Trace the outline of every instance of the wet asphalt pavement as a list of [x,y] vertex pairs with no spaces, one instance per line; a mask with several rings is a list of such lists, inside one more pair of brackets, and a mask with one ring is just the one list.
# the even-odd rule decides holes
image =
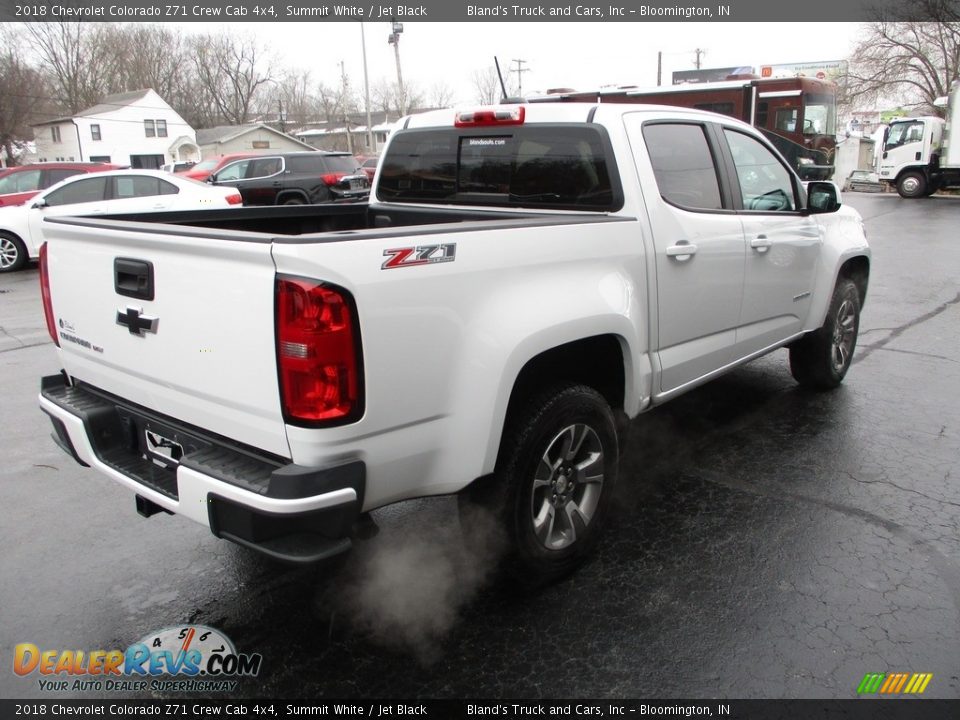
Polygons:
[[375,513],[382,530],[337,566],[294,570],[262,559],[177,516],[138,517],[131,494],[103,476],[78,466],[49,440],[50,424],[35,404],[40,376],[60,369],[43,327],[35,269],[0,278],[0,423],[4,461],[0,467],[0,697],[51,697],[10,671],[13,646],[24,641],[46,648],[121,649],[154,630],[187,622],[215,626],[231,637],[240,651],[264,654],[261,677],[240,683],[241,696],[458,698],[747,697],[849,698],[866,672],[932,672],[926,697],[960,697],[960,197],[919,200],[851,193],[844,198],[864,215],[875,260],[854,364],[842,389],[825,395],[800,392],[789,375],[785,350],[775,353],[643,416],[630,426],[614,517],[595,557],[570,579],[525,598],[489,578],[487,563],[468,560],[460,542],[455,500],[446,498],[409,502]]

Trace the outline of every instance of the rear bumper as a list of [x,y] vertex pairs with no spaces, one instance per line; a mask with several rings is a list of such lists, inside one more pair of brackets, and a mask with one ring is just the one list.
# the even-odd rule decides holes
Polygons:
[[[289,562],[314,562],[350,549],[349,533],[362,508],[366,473],[363,461],[351,461],[324,468],[302,467],[221,438],[132,404],[81,383],[70,385],[62,374],[41,379],[40,408],[51,417],[54,428],[53,440],[81,465],[93,467],[164,510],[183,515],[209,527],[215,535]],[[156,439],[173,446],[151,445]]]

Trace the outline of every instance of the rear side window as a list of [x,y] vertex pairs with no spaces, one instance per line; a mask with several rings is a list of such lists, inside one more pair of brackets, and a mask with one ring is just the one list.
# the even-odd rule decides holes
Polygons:
[[378,195],[379,200],[401,200],[425,202],[616,211],[622,205],[618,186],[612,178],[614,169],[605,132],[596,125],[538,125],[486,131],[459,131],[452,129],[398,132],[383,160]]
[[271,176],[281,171],[282,167],[282,160],[278,157],[271,157],[269,158],[258,158],[251,161],[246,171],[246,178],[251,179]]
[[172,184],[157,178],[141,176],[119,176],[114,178],[115,186],[115,198],[123,199],[172,194],[178,193],[178,188]]
[[286,161],[286,166],[287,170],[293,173],[307,173],[319,175],[323,174],[327,171],[324,164],[322,155],[314,156],[296,156],[288,157]]
[[720,188],[715,163],[706,138],[704,126],[697,124],[657,123],[644,125],[643,135],[650,157],[660,194],[666,201],[681,207],[702,210],[722,210]]

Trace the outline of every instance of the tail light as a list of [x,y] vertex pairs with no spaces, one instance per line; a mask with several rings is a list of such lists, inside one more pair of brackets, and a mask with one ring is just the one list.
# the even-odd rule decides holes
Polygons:
[[512,107],[500,107],[489,109],[481,109],[470,111],[462,111],[457,113],[455,119],[455,127],[509,126],[525,124],[525,109],[522,105]]
[[43,309],[48,332],[51,338],[56,345],[60,347],[52,305],[49,282],[49,278],[47,254],[47,244],[45,241],[41,246],[39,252],[39,262],[40,280]]
[[295,424],[340,424],[358,419],[363,411],[362,369],[357,315],[352,296],[343,288],[306,279],[279,276],[276,283],[277,354],[281,396],[285,419]]
[[226,197],[226,200],[229,205],[238,205],[242,204],[242,197],[240,193],[234,193]]
[[332,186],[339,182],[347,173],[328,173],[321,176],[322,181],[328,186]]

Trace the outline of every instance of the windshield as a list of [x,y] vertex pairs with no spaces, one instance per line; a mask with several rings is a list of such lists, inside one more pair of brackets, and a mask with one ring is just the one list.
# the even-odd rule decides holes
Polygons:
[[205,171],[212,170],[216,167],[219,162],[219,158],[217,159],[203,161],[192,166],[192,168],[187,169],[194,170],[198,170]]
[[834,96],[810,93],[804,96],[804,111],[803,134],[808,135],[834,135],[836,131],[836,105]]
[[40,174],[40,170],[14,172],[0,178],[0,194],[6,194],[35,191],[39,188]]
[[886,142],[884,148],[891,148],[910,143],[917,142],[923,139],[924,126],[922,122],[916,121],[910,121],[906,122],[895,122],[890,124]]
[[357,164],[355,158],[350,155],[327,155],[324,159],[330,171],[334,172],[353,173],[357,168]]

